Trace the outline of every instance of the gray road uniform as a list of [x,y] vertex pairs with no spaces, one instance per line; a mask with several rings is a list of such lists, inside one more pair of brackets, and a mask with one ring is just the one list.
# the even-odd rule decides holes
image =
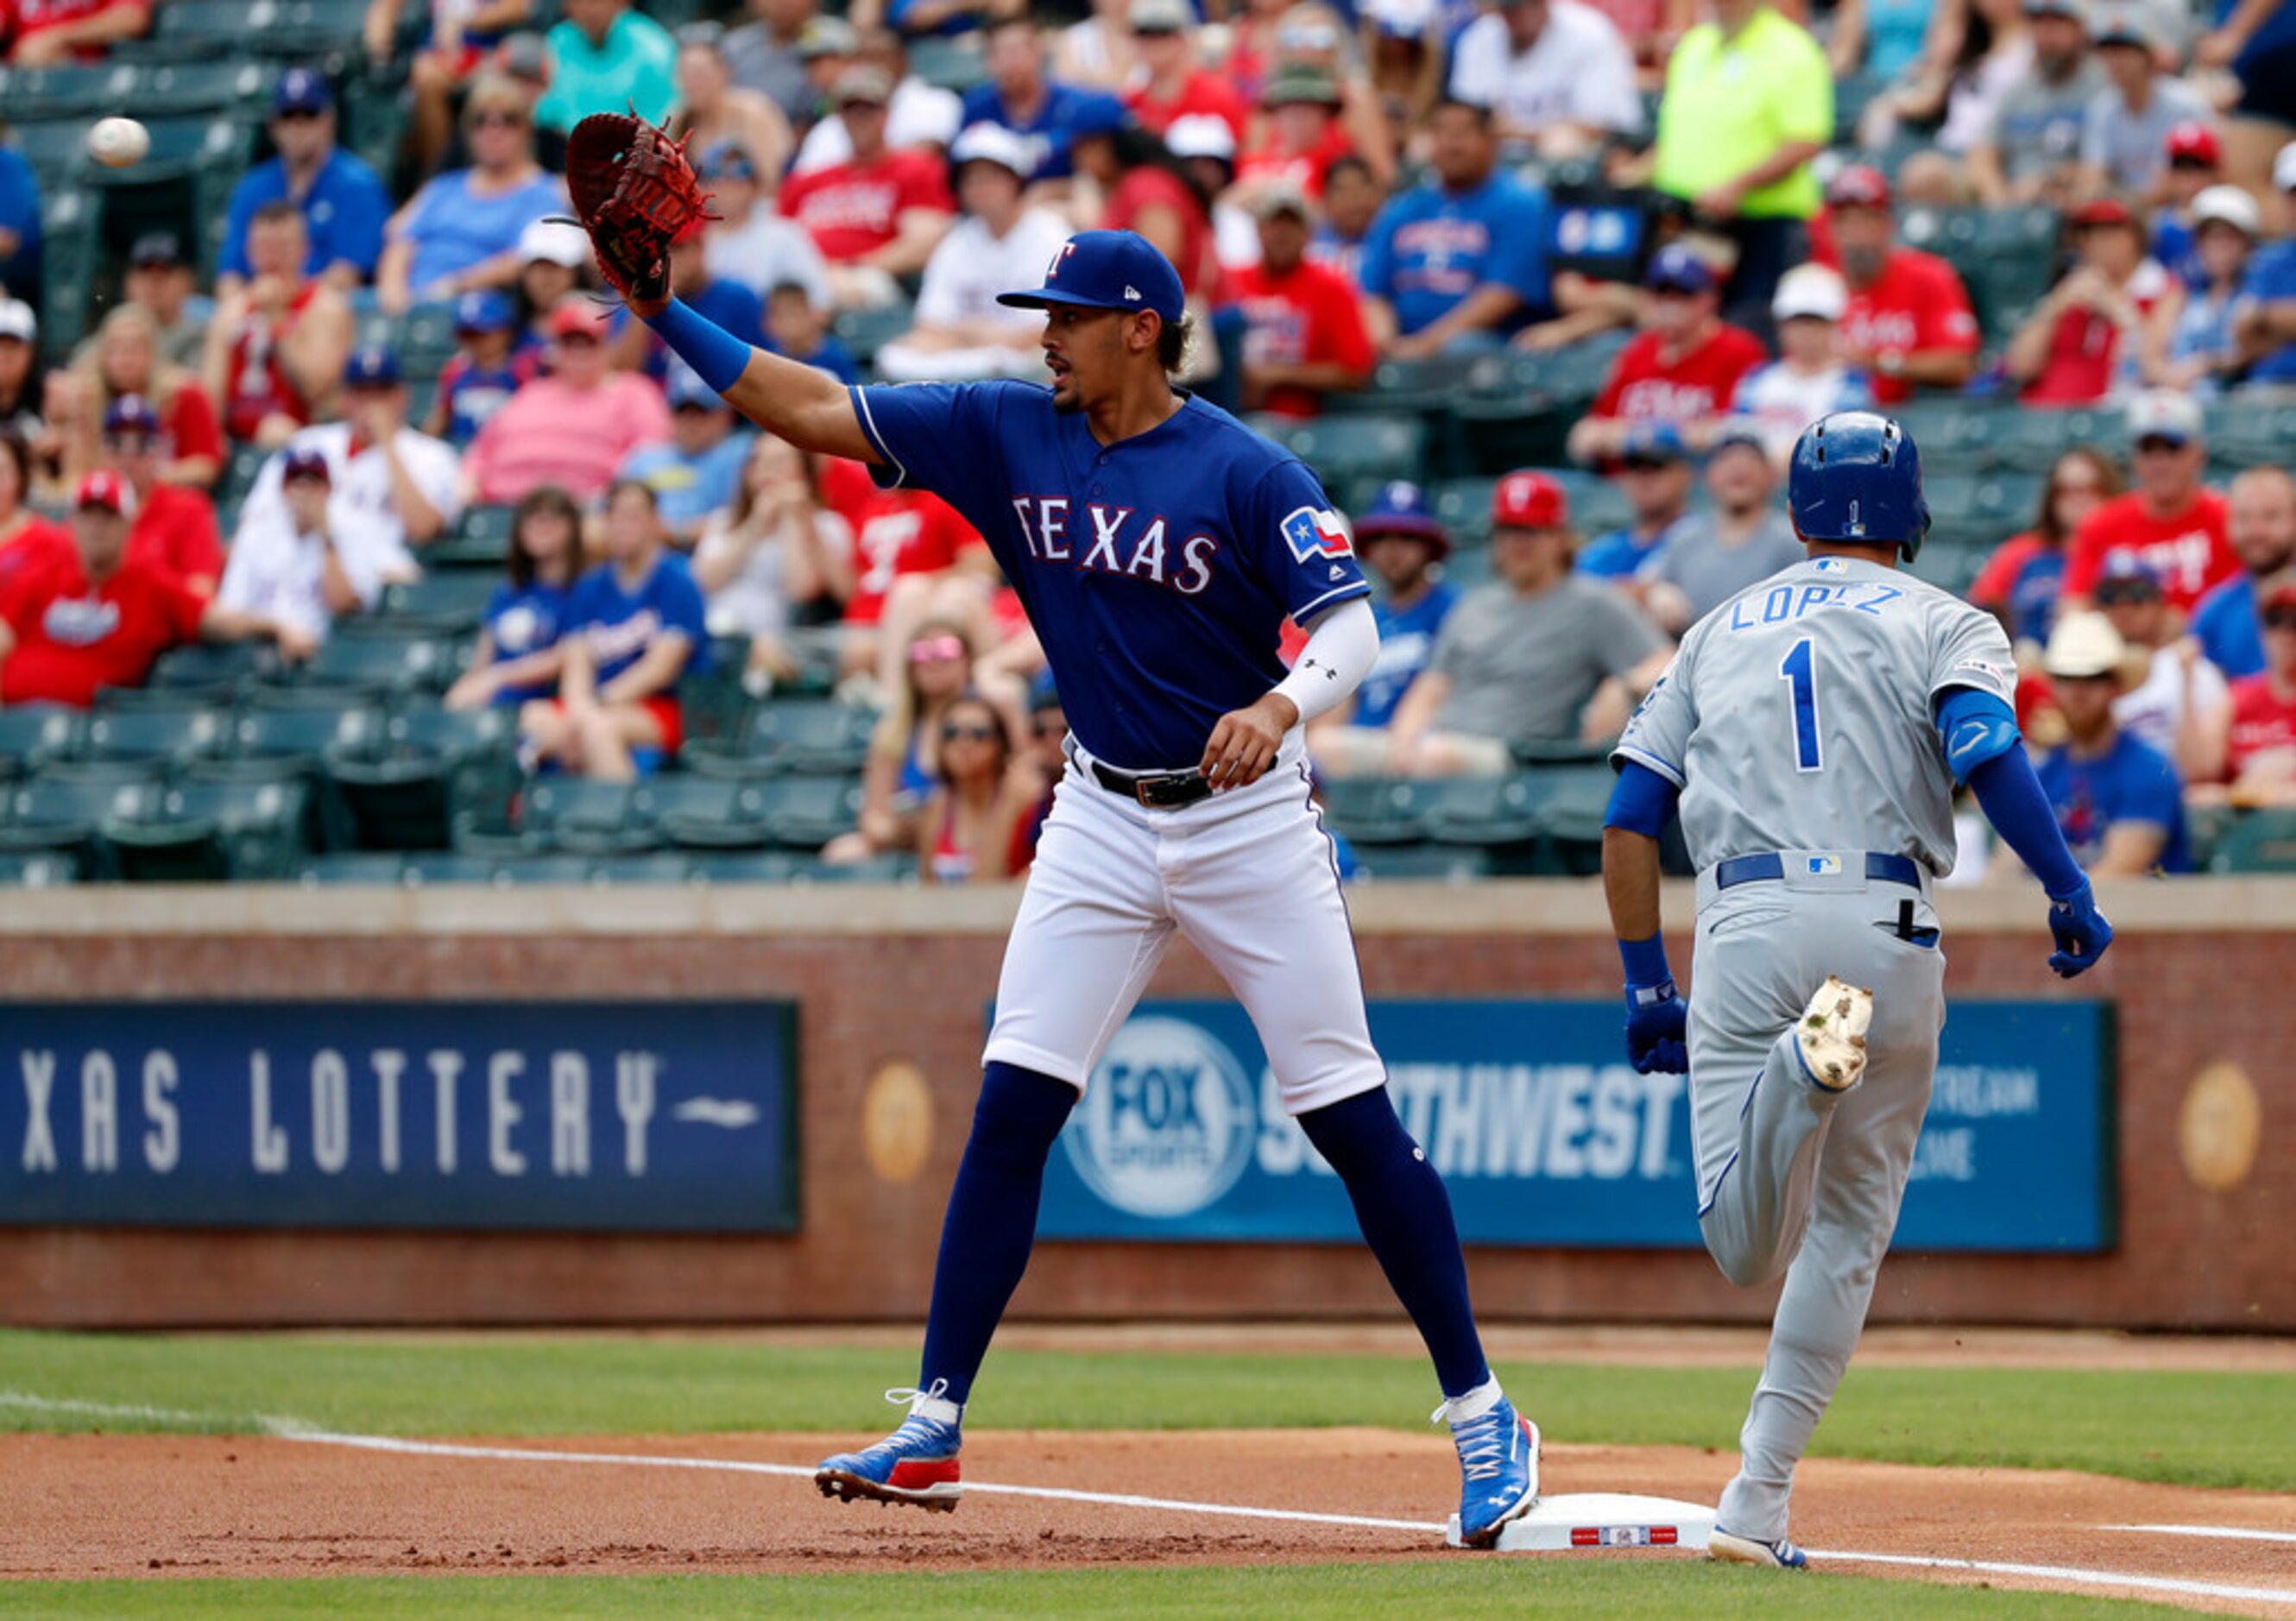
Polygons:
[[[1952,781],[1933,713],[1939,694],[1964,685],[2011,700],[2016,678],[2009,643],[1996,620],[1931,585],[1870,561],[1830,555],[1804,561],[1746,590],[1694,625],[1615,750],[1677,784],[1681,826],[1698,872],[1698,911],[1687,1030],[1701,1224],[1708,1248],[1732,1281],[1749,1286],[1787,1273],[1764,1371],[1742,1436],[1742,1466],[1720,1502],[1718,1521],[1738,1535],[1769,1541],[1785,1536],[1792,1471],[1847,1366],[1894,1227],[1930,1091],[1945,1013],[1943,959],[1930,888],[1953,866]],[[1828,974],[1874,992],[1866,1077],[1849,1093],[1826,1093],[1807,1078],[1791,1030]]]

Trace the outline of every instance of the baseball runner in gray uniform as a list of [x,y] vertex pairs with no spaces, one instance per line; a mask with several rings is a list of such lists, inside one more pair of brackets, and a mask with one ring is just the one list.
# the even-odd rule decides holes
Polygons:
[[[2042,880],[2052,902],[2053,968],[2069,978],[2095,964],[2112,938],[2021,747],[2012,704],[2016,675],[2009,642],[1991,617],[1896,569],[1916,553],[1928,524],[1915,446],[1894,421],[1862,411],[1831,415],[1807,430],[1794,451],[1788,503],[1808,558],[1745,590],[1693,626],[1613,753],[1620,776],[1606,820],[1603,877],[1626,970],[1628,1051],[1637,1069],[1689,1070],[1701,1225],[1708,1249],[1734,1283],[1756,1287],[1785,1274],[1766,1363],[1742,1436],[1742,1467],[1723,1494],[1710,1551],[1723,1560],[1795,1569],[1808,1561],[1787,1536],[1792,1472],[1848,1365],[1897,1219],[1930,1092],[1945,1012],[1943,954],[1930,887],[1954,865],[1953,782],[1965,780],[2003,838]],[[1676,991],[1660,934],[1658,835],[1677,809],[1698,874],[1693,999]]]

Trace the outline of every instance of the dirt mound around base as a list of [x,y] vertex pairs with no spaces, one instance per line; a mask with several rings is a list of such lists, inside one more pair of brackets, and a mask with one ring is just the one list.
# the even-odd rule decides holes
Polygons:
[[[1425,1528],[1230,1517],[1152,1504],[1060,1501],[973,1490],[953,1516],[826,1501],[801,1474],[832,1447],[820,1437],[761,1435],[467,1442],[447,1455],[283,1438],[127,1435],[0,1436],[0,1576],[66,1578],[158,1574],[276,1576],[441,1571],[804,1572],[1479,1557],[1444,1551],[1436,1527],[1453,1502],[1456,1464],[1442,1437],[1354,1430],[1178,1433],[980,1433],[968,1437],[966,1472],[976,1482],[1398,1521]],[[2286,1530],[2296,1526],[2296,1496],[2159,1486],[2070,1473],[1934,1469],[1819,1459],[1805,1463],[1797,1482],[1796,1538],[1816,1550],[1997,1561],[2287,1591],[2285,1606],[2132,1589],[2142,1596],[2264,1615],[2296,1609],[2296,1544],[2170,1535],[2112,1527],[2169,1525]],[[1629,1491],[1713,1502],[1735,1460],[1693,1449],[1553,1446],[1545,1470],[1548,1492]],[[1930,1570],[1841,1560],[1841,1571],[2106,1591],[2067,1579]],[[471,1455],[490,1446],[543,1457]]]

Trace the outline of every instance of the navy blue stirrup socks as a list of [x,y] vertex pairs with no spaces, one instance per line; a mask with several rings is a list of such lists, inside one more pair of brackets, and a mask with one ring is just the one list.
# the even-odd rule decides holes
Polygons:
[[972,1128],[948,1203],[939,1253],[918,1388],[928,1392],[946,1380],[945,1398],[963,1405],[999,1322],[1029,1264],[1038,1217],[1045,1167],[1052,1148],[1080,1094],[1076,1088],[1046,1075],[1000,1061],[988,1064]]
[[1383,1087],[1297,1117],[1300,1126],[1345,1183],[1365,1239],[1427,1345],[1446,1398],[1460,1396],[1485,1384],[1491,1378],[1472,1314],[1464,1265],[1447,1196],[1438,1174],[1404,1129]]

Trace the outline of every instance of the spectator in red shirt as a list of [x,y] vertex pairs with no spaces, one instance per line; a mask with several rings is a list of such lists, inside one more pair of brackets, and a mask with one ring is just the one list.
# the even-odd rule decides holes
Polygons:
[[912,488],[879,491],[854,520],[856,585],[846,608],[845,621],[849,626],[873,627],[883,619],[898,583],[914,577],[938,577],[955,568],[962,555],[983,545],[979,536],[957,512],[938,496]]
[[2168,602],[2186,613],[2210,587],[2242,572],[2240,561],[2227,541],[2227,503],[2201,483],[2206,459],[2201,406],[2186,396],[2154,389],[2132,400],[2128,415],[2133,453],[2134,488],[2092,511],[2076,532],[2069,551],[2062,589],[2063,607],[2087,606],[2098,578],[2115,558],[2132,558],[2160,577]]
[[1244,142],[1250,112],[1230,78],[1201,67],[1193,42],[1194,12],[1187,0],[1133,0],[1128,22],[1144,75],[1122,97],[1142,127],[1161,136],[1178,117],[1209,113],[1226,120],[1239,146]]
[[220,299],[207,336],[202,383],[222,409],[225,431],[234,441],[272,450],[328,411],[355,338],[355,322],[345,294],[306,271],[308,228],[299,204],[283,198],[259,207],[250,221],[246,249],[252,276]]
[[41,572],[60,556],[69,557],[72,550],[71,536],[66,527],[41,515],[29,504],[33,479],[33,454],[22,437],[12,430],[0,430],[0,617],[12,594],[37,580]]
[[1577,422],[1569,434],[1568,454],[1581,463],[1606,462],[1620,454],[1628,432],[1636,422],[1668,422],[1677,426],[1694,448],[1702,446],[1718,419],[1726,413],[1741,377],[1768,358],[1759,341],[1750,333],[1719,320],[1717,279],[1707,263],[1681,244],[1669,244],[1654,255],[1646,275],[1642,319],[1644,330],[1620,352],[1590,415]]
[[1306,258],[1313,211],[1303,193],[1290,185],[1277,185],[1262,192],[1255,203],[1261,253],[1259,265],[1228,275],[1224,285],[1241,328],[1241,403],[1242,407],[1300,420],[1320,414],[1325,395],[1361,389],[1372,373],[1376,359],[1355,288],[1335,271]]
[[107,315],[84,356],[73,363],[62,392],[52,401],[51,419],[62,432],[63,477],[68,488],[98,464],[97,445],[104,415],[115,399],[128,393],[144,397],[158,412],[168,434],[170,458],[161,473],[166,481],[210,488],[221,472],[224,444],[214,402],[192,374],[167,361],[160,350],[158,329],[151,313],[135,305],[120,305]]
[[211,500],[202,490],[164,483],[160,478],[166,437],[156,413],[140,396],[122,396],[106,414],[101,449],[103,465],[127,479],[136,505],[128,544],[131,559],[152,568],[202,599],[213,597],[222,574],[224,559],[217,512]]
[[2070,539],[2090,512],[2123,490],[2120,469],[2106,453],[2093,446],[2078,446],[2058,457],[2042,493],[2034,527],[2005,542],[1993,553],[1968,590],[1970,602],[2003,618],[2013,642],[2046,643],[2054,624]]
[[1885,407],[1904,403],[1918,387],[1955,389],[1968,382],[1976,371],[1980,332],[1957,272],[1941,258],[1896,243],[1889,183],[1877,169],[1855,164],[1839,172],[1826,187],[1833,241],[1849,296],[1838,341],[1843,360],[1870,375],[1876,403]]
[[1342,100],[1337,81],[1317,70],[1285,67],[1270,78],[1260,102],[1268,113],[1267,127],[1262,140],[1243,153],[1238,168],[1238,186],[1248,194],[1267,184],[1283,181],[1298,187],[1311,198],[1321,198],[1326,174],[1333,161],[1354,153],[1352,144],[1339,116]]
[[2282,583],[2265,595],[2261,608],[2267,669],[2234,683],[2227,765],[2233,780],[2229,797],[2238,805],[2296,805],[2296,583]]
[[2079,262],[2035,308],[2007,346],[2003,367],[2029,405],[2079,405],[2098,403],[2132,381],[2155,385],[2164,375],[2184,296],[2182,286],[2148,251],[2144,227],[2122,202],[2105,198],[2088,204],[2071,217]]
[[7,14],[8,61],[19,68],[45,67],[72,61],[100,61],[117,40],[141,37],[149,28],[151,8],[148,0],[11,0]]
[[0,598],[0,703],[49,702],[86,708],[102,689],[139,685],[161,651],[202,636],[213,640],[272,639],[289,659],[308,657],[313,644],[297,632],[264,618],[217,608],[130,553],[129,536],[135,503],[127,479],[116,471],[98,471],[81,481],[71,519],[73,552],[65,565],[44,570],[37,582]]
[[780,211],[804,225],[828,262],[832,297],[840,307],[873,307],[893,302],[898,292],[894,278],[919,274],[954,220],[955,209],[944,161],[920,151],[890,149],[886,143],[887,111],[893,86],[882,69],[857,64],[840,74],[834,89],[835,113],[850,135],[854,154],[850,161],[794,175],[782,187]]
[[[1091,179],[1105,199],[1096,225],[1103,229],[1135,231],[1147,239],[1178,269],[1184,290],[1193,299],[1217,288],[1220,272],[1212,224],[1212,196],[1159,136],[1134,125],[1112,129],[1080,128],[1074,135],[1070,152],[1077,175]],[[1210,127],[1222,130],[1225,126],[1211,120]]]

